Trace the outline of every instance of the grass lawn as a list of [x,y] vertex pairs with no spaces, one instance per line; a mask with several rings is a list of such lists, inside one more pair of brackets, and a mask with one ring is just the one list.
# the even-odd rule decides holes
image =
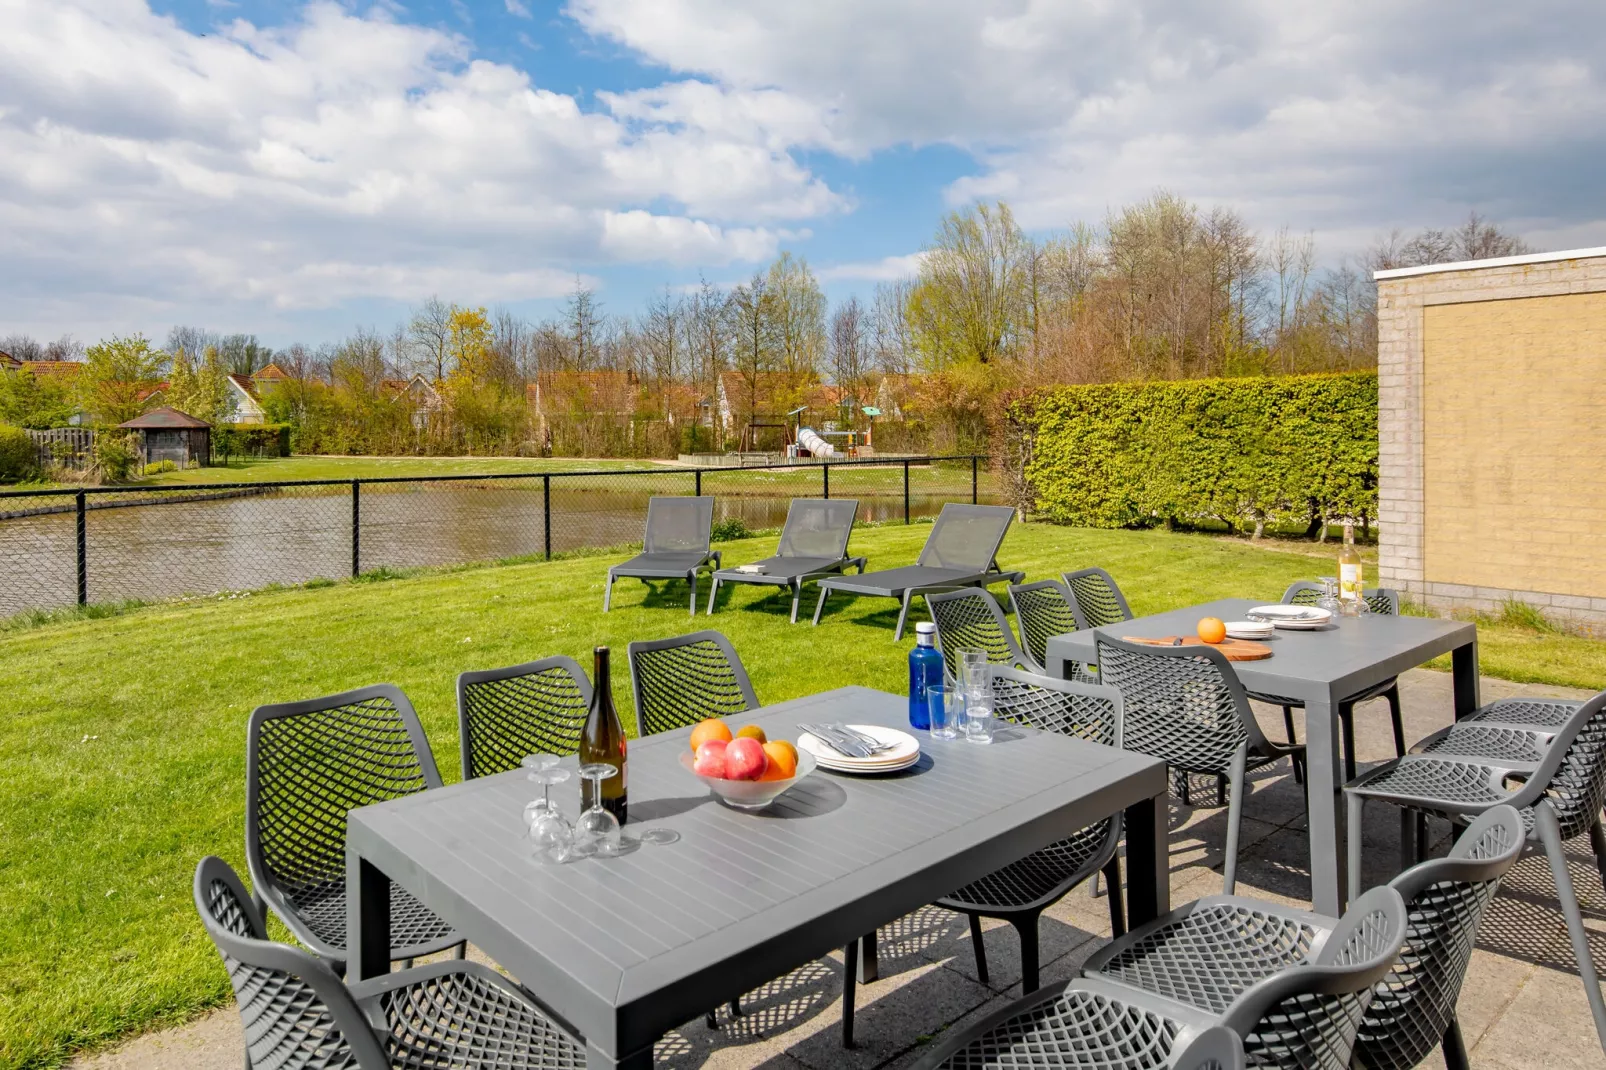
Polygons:
[[[908,643],[893,644],[894,602],[840,597],[819,629],[787,623],[788,601],[756,587],[735,587],[714,617],[687,618],[684,585],[656,593],[627,580],[617,588],[613,613],[600,613],[605,558],[591,557],[151,607],[104,619],[70,621],[12,633],[0,645],[0,691],[10,696],[0,734],[0,1069],[56,1066],[76,1050],[184,1018],[229,999],[227,980],[189,902],[195,861],[215,852],[243,870],[244,726],[251,707],[384,681],[402,686],[418,707],[444,776],[455,780],[459,761],[453,691],[456,673],[564,653],[588,661],[591,646],[670,636],[711,625],[724,631],[742,654],[761,700],[768,703],[855,682],[900,691]],[[1032,525],[1013,528],[1000,559],[1034,579],[1097,563],[1112,571],[1139,615],[1234,594],[1276,599],[1288,582],[1329,569],[1333,550],[1157,532],[1100,531]],[[1564,683],[1599,687],[1606,676],[1606,644],[1491,627],[1481,633],[1484,668],[1510,675],[1541,671]],[[912,562],[930,528],[897,525],[859,531],[853,545],[877,568]],[[775,541],[770,537],[723,544],[728,565],[766,556]],[[628,672],[615,673],[618,706],[629,717]]]

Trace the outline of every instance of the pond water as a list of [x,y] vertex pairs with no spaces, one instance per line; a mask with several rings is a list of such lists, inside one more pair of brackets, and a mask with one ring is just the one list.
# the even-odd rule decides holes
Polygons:
[[[148,600],[350,576],[352,569],[352,498],[348,487],[276,488],[243,496],[91,509],[85,514],[88,600],[95,603],[128,598]],[[359,553],[361,570],[454,564],[545,553],[547,539],[542,482],[538,479],[476,482],[364,484],[359,497]],[[75,514],[64,512],[0,520],[0,615],[72,604],[76,599]],[[551,552],[640,541],[651,494],[688,492],[680,486],[578,485],[552,480]],[[737,517],[751,530],[783,525],[791,497],[784,493],[726,495],[704,485],[716,497],[715,520]],[[833,492],[833,497],[857,497],[859,522],[903,519],[902,487]],[[910,516],[935,515],[946,501],[970,501],[968,473],[962,492],[910,494]],[[0,509],[31,504],[16,499],[0,502]]]

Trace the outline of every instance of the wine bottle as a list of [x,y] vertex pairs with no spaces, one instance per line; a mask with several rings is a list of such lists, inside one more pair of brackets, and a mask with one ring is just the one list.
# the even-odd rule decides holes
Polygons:
[[[601,782],[602,804],[623,825],[626,820],[627,797],[626,738],[622,723],[614,707],[611,690],[609,647],[601,646],[594,649],[593,695],[578,747],[579,764],[606,763],[616,766],[617,774]],[[592,807],[593,780],[582,780],[582,810]]]
[[1338,560],[1340,577],[1340,604],[1359,602],[1363,597],[1364,581],[1362,559],[1354,544],[1354,525],[1350,522],[1344,523],[1343,546]]

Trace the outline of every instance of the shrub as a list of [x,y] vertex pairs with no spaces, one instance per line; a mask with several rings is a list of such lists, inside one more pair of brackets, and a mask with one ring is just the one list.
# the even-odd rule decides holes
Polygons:
[[729,517],[713,522],[711,529],[711,541],[715,542],[736,540],[750,537],[751,533],[740,517]]
[[225,458],[232,456],[287,457],[291,454],[290,443],[291,427],[287,424],[265,424],[261,425],[217,425],[213,427],[211,442],[213,455]]
[[171,460],[164,460],[148,464],[144,468],[145,475],[155,475],[169,472],[178,471],[178,466]]
[[0,482],[13,482],[32,478],[37,474],[36,451],[32,438],[21,428],[0,424]]
[[1054,521],[1096,527],[1136,527],[1213,520],[1260,534],[1267,525],[1298,520],[1314,535],[1331,518],[1369,519],[1377,509],[1377,379],[1373,373],[1069,386],[1033,393],[1011,404],[1008,415],[1019,439],[1030,444],[1023,470],[1033,509]]
[[126,480],[139,461],[139,455],[135,447],[132,434],[113,430],[101,430],[96,434],[94,446],[94,459],[104,478],[110,482],[120,482]]

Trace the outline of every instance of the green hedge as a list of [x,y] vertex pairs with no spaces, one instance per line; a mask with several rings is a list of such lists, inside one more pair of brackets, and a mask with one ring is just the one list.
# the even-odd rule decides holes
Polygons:
[[1056,522],[1110,528],[1221,521],[1236,529],[1304,524],[1314,533],[1327,520],[1350,518],[1365,522],[1377,514],[1377,377],[1371,373],[1067,386],[1041,391],[1016,400],[1009,408],[1009,422],[1028,450],[1024,472],[1035,511]]
[[37,476],[37,452],[33,440],[23,429],[0,423],[0,483],[19,481]]
[[211,445],[213,455],[219,458],[231,456],[263,456],[286,457],[291,455],[290,441],[291,424],[263,424],[259,425],[215,425],[212,430]]

